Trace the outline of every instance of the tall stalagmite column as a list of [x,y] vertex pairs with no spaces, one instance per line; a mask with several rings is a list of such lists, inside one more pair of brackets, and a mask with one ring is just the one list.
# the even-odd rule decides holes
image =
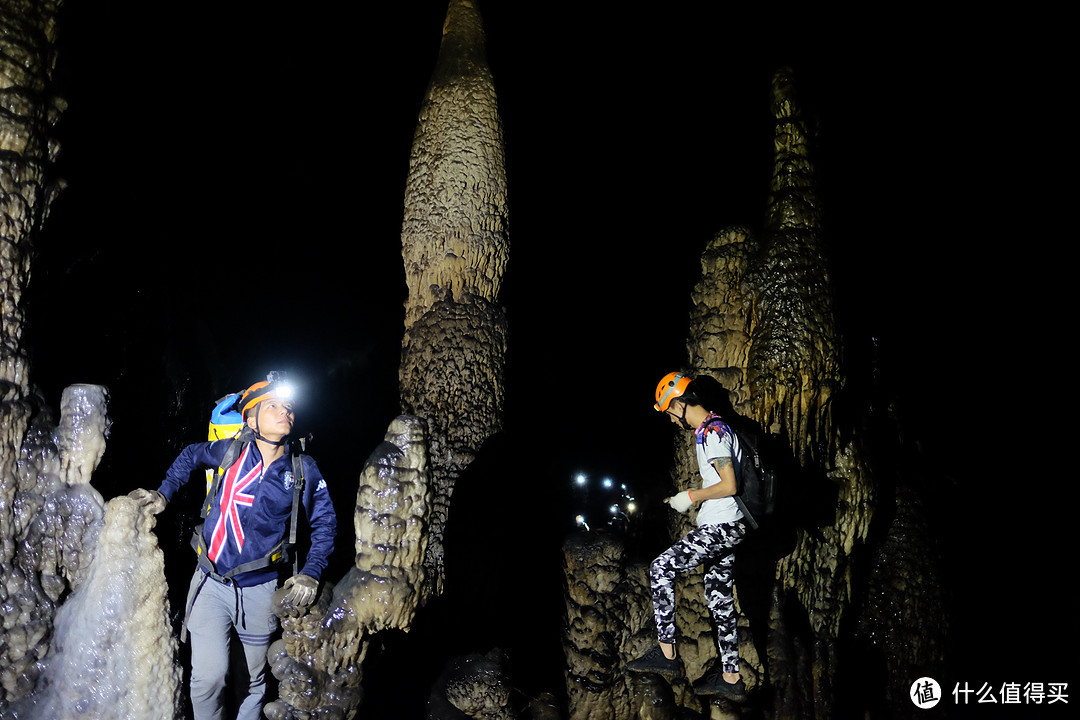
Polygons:
[[[702,257],[702,278],[695,287],[688,349],[691,369],[719,380],[727,388],[734,411],[770,432],[791,452],[789,471],[783,479],[786,494],[826,505],[823,518],[795,520],[793,547],[775,566],[775,587],[767,592],[755,587],[755,603],[772,598],[768,668],[747,661],[755,655],[753,646],[743,644],[744,673],[765,673],[777,688],[777,717],[803,717],[803,702],[812,702],[812,716],[828,717],[833,705],[831,683],[836,671],[835,646],[841,620],[852,600],[853,548],[867,537],[874,498],[873,484],[856,440],[841,443],[831,415],[832,399],[841,386],[840,348],[814,172],[805,126],[796,99],[791,71],[784,69],[773,76],[772,107],[775,121],[774,164],[767,215],[760,240],[745,228],[725,228],[708,244]],[[679,450],[674,473],[677,487],[689,487],[696,471],[692,453]],[[699,641],[707,636],[708,618],[702,609],[698,631],[688,622],[685,632]],[[789,626],[810,629],[810,636],[793,638]],[[751,587],[735,588],[743,605]]]
[[37,575],[39,567],[56,564],[36,547],[38,557],[30,558],[19,552],[19,537],[26,532],[26,520],[34,511],[19,500],[21,489],[34,486],[34,477],[20,478],[19,464],[21,449],[31,421],[32,410],[26,353],[22,345],[24,310],[20,301],[29,281],[32,238],[44,221],[54,188],[48,184],[47,171],[59,148],[49,135],[62,110],[62,102],[49,96],[55,61],[54,39],[58,1],[0,0],[0,151],[0,605],[3,621],[0,627],[0,714],[10,701],[26,696],[36,682],[36,662],[47,642],[52,620],[53,606],[42,598],[58,596],[65,584],[57,574],[48,574],[45,588]]
[[507,325],[498,297],[508,257],[506,181],[502,130],[493,82],[486,60],[484,31],[479,13],[470,0],[453,0],[448,9],[439,58],[423,105],[414,139],[405,194],[402,247],[408,289],[400,377],[403,412],[425,418],[430,426],[431,475],[433,487],[432,525],[426,559],[428,596],[441,594],[443,576],[443,538],[454,484],[488,437],[501,430],[504,402],[503,381]]
[[[831,399],[841,383],[839,338],[835,324],[832,282],[822,239],[821,212],[817,195],[815,171],[809,154],[807,134],[796,101],[792,72],[783,69],[774,75],[772,105],[775,121],[774,164],[765,229],[764,251],[748,280],[757,293],[755,321],[747,364],[754,417],[767,427],[777,423],[789,438],[800,461],[827,462],[832,443]],[[816,451],[824,452],[825,456],[813,458]]]
[[29,387],[27,361],[21,341],[25,314],[20,301],[29,280],[32,237],[45,219],[53,191],[47,183],[47,169],[59,150],[49,133],[62,111],[62,102],[48,96],[55,61],[54,40],[58,2],[32,2],[28,0],[3,0],[0,4],[0,95],[4,112],[0,114],[0,433],[0,563],[11,560],[11,505],[15,462],[27,427],[29,412],[25,402]]

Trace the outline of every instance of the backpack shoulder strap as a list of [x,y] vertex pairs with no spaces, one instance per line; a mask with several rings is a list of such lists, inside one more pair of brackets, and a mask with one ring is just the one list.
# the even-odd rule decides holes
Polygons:
[[232,440],[219,466],[215,471],[202,508],[201,515],[205,520],[217,499],[223,477],[225,473],[239,458],[245,444],[254,438],[254,431],[246,425]]
[[[303,452],[305,442],[301,440],[291,444],[290,448],[293,472],[293,496],[288,543],[289,547],[295,546],[297,539],[297,531],[299,508],[304,485]],[[294,556],[294,574],[298,573],[298,558]]]

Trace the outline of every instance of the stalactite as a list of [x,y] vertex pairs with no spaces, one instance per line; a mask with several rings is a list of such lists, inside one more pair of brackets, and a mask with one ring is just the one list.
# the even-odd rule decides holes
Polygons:
[[0,7],[0,85],[3,89],[5,110],[0,119],[0,431],[4,432],[0,442],[0,563],[9,563],[14,553],[12,511],[16,491],[15,472],[18,453],[32,416],[28,364],[22,344],[24,313],[21,301],[29,279],[31,248],[34,233],[41,227],[58,184],[50,182],[46,171],[60,149],[50,133],[63,108],[63,101],[50,95],[50,80],[55,65],[54,36],[58,3],[5,1]]
[[479,12],[469,0],[452,0],[447,14],[438,61],[418,119],[407,181],[402,236],[402,251],[408,288],[400,376],[403,412],[425,418],[430,426],[431,474],[434,488],[432,524],[426,563],[427,596],[442,594],[443,540],[454,484],[487,439],[501,429],[504,403],[503,377],[506,349],[506,317],[497,301],[508,258],[506,176],[501,122],[492,77],[486,61],[484,32]]

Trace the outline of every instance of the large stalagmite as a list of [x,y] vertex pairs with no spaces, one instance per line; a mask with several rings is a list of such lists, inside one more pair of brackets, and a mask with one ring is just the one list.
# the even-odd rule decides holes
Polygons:
[[[54,603],[67,588],[56,557],[49,547],[20,544],[49,495],[38,491],[39,473],[21,468],[23,446],[35,408],[28,375],[28,363],[23,344],[24,311],[21,300],[29,279],[32,240],[44,221],[55,186],[50,189],[47,172],[58,150],[50,131],[61,113],[62,102],[49,93],[55,61],[54,41],[57,4],[44,2],[38,3],[5,1],[0,6],[0,89],[4,98],[4,112],[0,114],[0,615],[0,709],[32,692],[36,679],[35,661],[47,646],[54,613]],[[55,505],[35,530],[52,537],[65,523]],[[49,456],[38,458],[45,465],[55,456],[55,448],[43,440],[32,443]],[[59,481],[49,477],[51,488],[59,489]]]
[[13,502],[16,490],[15,466],[32,411],[26,354],[22,344],[24,313],[21,298],[29,280],[31,241],[46,217],[52,193],[46,173],[58,150],[49,129],[57,121],[62,103],[48,94],[55,59],[53,47],[57,6],[49,3],[4,2],[0,9],[0,88],[3,92],[5,110],[0,117],[0,433],[0,553],[0,563],[9,564],[14,552]]
[[[840,492],[832,516],[822,528],[799,527],[793,550],[777,564],[775,592],[758,592],[755,598],[770,597],[783,606],[774,608],[772,633],[759,626],[753,630],[770,636],[768,667],[746,668],[756,673],[766,673],[778,690],[781,717],[794,712],[803,697],[811,697],[815,712],[827,715],[832,701],[830,683],[835,671],[834,649],[841,619],[851,600],[851,559],[855,544],[867,537],[874,489],[856,442],[839,443],[832,419],[832,399],[842,384],[840,354],[828,260],[824,252],[821,218],[807,133],[797,105],[791,73],[784,68],[773,77],[774,164],[768,209],[760,241],[744,228],[729,228],[718,233],[702,255],[702,279],[695,285],[688,351],[691,370],[722,381],[736,414],[757,423],[791,451],[791,466],[803,468],[799,478],[788,475],[787,482],[809,484],[811,478],[829,478],[813,492]],[[695,471],[693,457],[683,452],[676,463],[676,485],[687,488]],[[794,639],[795,647],[780,641],[787,623],[811,628],[811,638]],[[709,620],[703,611],[696,625],[705,636]],[[709,650],[699,662],[707,662],[712,650],[710,644],[698,643]],[[801,655],[804,640],[810,647],[809,656]],[[786,602],[790,592],[798,600]],[[787,617],[792,611],[805,617]]]
[[300,713],[317,713],[320,718],[354,717],[363,702],[362,667],[372,635],[387,629],[409,630],[421,598],[430,504],[426,425],[417,417],[400,416],[391,422],[384,440],[367,459],[358,486],[355,512],[355,566],[335,585],[326,582],[316,603],[305,611],[279,603],[285,592],[280,589],[276,596],[283,635],[267,652],[274,676],[280,681],[280,698],[266,706],[266,715],[273,720],[290,720]]
[[[878,494],[857,429],[837,427],[831,407],[842,389],[841,350],[808,135],[796,101],[792,72],[784,68],[773,77],[772,107],[775,120],[775,161],[767,215],[760,236],[744,226],[722,229],[706,246],[701,258],[702,276],[693,289],[687,365],[694,376],[716,379],[727,392],[730,408],[713,408],[767,431],[773,458],[781,467],[783,511],[749,538],[737,555],[736,583],[743,676],[752,691],[771,684],[771,691],[753,697],[771,699],[771,714],[777,718],[831,717],[837,701],[834,684],[842,670],[838,651],[842,630],[856,594],[871,592],[859,583],[860,574],[876,585],[867,611],[857,620],[866,642],[888,650],[886,666],[895,673],[886,681],[893,696],[912,670],[936,651],[936,639],[904,643],[921,626],[940,638],[941,625],[918,610],[932,606],[933,590],[893,600],[891,615],[880,599],[895,573],[933,583],[933,571],[900,549],[902,540],[922,540],[918,513],[898,491],[896,519],[870,568],[858,572],[859,548],[867,544]],[[569,588],[568,682],[574,716],[586,717],[602,706],[618,719],[634,717],[607,697],[620,691],[619,683],[584,681],[606,676],[627,657],[632,625],[603,609],[600,597],[588,601],[596,608],[583,613],[580,591],[598,571],[571,562],[577,551],[566,547]],[[703,674],[717,654],[710,619],[702,598],[701,569],[679,579],[678,650],[691,680]],[[679,441],[672,472],[675,488],[697,487],[697,467],[692,447]],[[680,537],[693,522],[693,514],[674,519],[671,534]],[[694,706],[704,702],[674,686],[676,701]],[[717,699],[713,715],[738,712]],[[620,591],[622,606],[634,595]],[[600,666],[578,677],[591,662]],[[608,649],[620,646],[621,659]],[[895,563],[892,575],[884,566]]]
[[5,717],[96,718],[170,718],[178,714],[179,673],[169,624],[162,557],[151,529],[153,519],[127,498],[117,498],[107,506],[89,482],[104,453],[109,424],[106,416],[107,392],[101,387],[79,384],[63,391],[60,423],[54,427],[44,401],[32,389],[23,341],[24,310],[21,303],[30,275],[31,242],[41,227],[59,183],[49,177],[59,147],[49,135],[64,103],[51,95],[57,2],[0,2],[0,84],[5,111],[0,117],[0,621],[0,715]]
[[443,577],[443,540],[454,484],[485,442],[502,427],[504,400],[503,380],[507,326],[504,310],[497,304],[508,257],[506,181],[502,130],[492,76],[486,62],[484,33],[479,12],[469,0],[452,0],[446,17],[439,59],[421,110],[410,159],[402,233],[402,250],[408,289],[400,377],[403,412],[425,418],[430,426],[431,473],[434,491],[431,535],[427,551],[427,594],[440,595]]

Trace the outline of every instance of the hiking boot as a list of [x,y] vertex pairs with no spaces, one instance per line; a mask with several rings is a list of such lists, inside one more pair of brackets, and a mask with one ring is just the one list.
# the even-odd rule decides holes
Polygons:
[[713,671],[696,681],[693,685],[694,692],[699,695],[714,696],[721,696],[729,699],[737,703],[743,703],[749,698],[742,677],[734,683],[729,683],[724,680],[722,671]]
[[674,678],[682,675],[682,667],[679,658],[671,659],[666,658],[660,646],[655,646],[639,658],[627,662],[626,669],[632,672],[649,672],[656,673],[668,678]]

